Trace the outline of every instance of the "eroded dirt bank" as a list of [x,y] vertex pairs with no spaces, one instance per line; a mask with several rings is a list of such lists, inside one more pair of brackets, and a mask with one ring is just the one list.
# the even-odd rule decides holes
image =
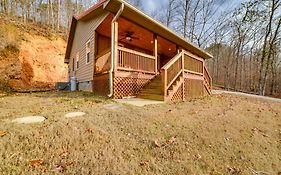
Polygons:
[[21,91],[30,90],[53,89],[56,82],[67,81],[67,66],[64,62],[64,58],[66,43],[60,36],[49,33],[49,29],[45,29],[32,24],[24,24],[3,18],[1,18],[0,27],[0,67],[0,83],[2,88],[10,88]]

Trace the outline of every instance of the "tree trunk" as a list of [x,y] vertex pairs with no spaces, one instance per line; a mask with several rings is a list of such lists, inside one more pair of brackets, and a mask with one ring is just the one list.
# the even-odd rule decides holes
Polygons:
[[52,29],[53,31],[55,27],[54,26],[54,16],[53,12],[54,8],[53,10],[53,5],[52,0],[50,0],[50,4],[51,14],[51,21]]
[[57,8],[57,31],[59,31],[60,27],[60,19],[61,15],[60,12],[61,8],[60,10],[61,6],[60,5],[60,0],[57,0],[58,4],[57,5],[58,10]]
[[264,40],[262,54],[260,65],[259,78],[259,95],[264,95],[264,87],[266,82],[264,81],[266,80],[264,66],[266,57],[268,37],[269,37],[272,29],[272,21],[274,16],[275,8],[275,0],[272,0],[272,3],[270,15],[268,24],[266,28],[266,34]]

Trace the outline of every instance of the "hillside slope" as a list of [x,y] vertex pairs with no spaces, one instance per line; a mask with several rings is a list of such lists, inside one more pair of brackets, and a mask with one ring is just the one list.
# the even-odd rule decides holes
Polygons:
[[18,91],[29,90],[53,89],[56,82],[67,81],[67,66],[64,62],[64,56],[66,45],[66,43],[64,39],[58,35],[52,34],[48,28],[42,28],[35,24],[23,24],[14,20],[2,17],[0,17],[0,75],[1,73],[0,82],[0,88],[11,88]]

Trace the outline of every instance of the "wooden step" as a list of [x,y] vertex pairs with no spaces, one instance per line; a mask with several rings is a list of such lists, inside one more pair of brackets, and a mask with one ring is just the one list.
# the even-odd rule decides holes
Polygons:
[[160,90],[162,89],[144,89],[142,90],[141,90],[140,94],[145,93],[158,94],[160,95],[164,93]]
[[150,83],[150,84],[154,84],[161,85],[163,83],[160,81],[153,81],[151,82]]
[[164,99],[164,95],[151,94],[147,93],[142,93],[138,95],[138,98],[142,98],[147,99],[156,100],[163,101]]
[[157,75],[153,80],[152,78],[151,82],[142,89],[137,97],[140,98],[155,100],[159,100],[163,101],[164,100],[164,96],[162,91],[162,87],[161,76]]
[[178,88],[180,88],[180,87],[184,82],[184,77],[180,76],[171,86],[168,91],[168,98],[172,98],[173,95],[176,91],[177,93]]
[[184,79],[181,75],[177,80],[178,81],[176,81],[170,86],[169,90],[175,89],[179,84],[180,83],[185,80]]

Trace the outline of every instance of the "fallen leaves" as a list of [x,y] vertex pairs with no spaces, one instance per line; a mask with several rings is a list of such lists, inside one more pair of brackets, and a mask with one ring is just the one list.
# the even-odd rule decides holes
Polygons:
[[63,152],[58,156],[62,159],[68,158],[66,157],[70,154],[66,151]]
[[61,173],[62,173],[67,170],[68,167],[73,165],[74,163],[73,162],[69,162],[65,163],[61,162],[62,163],[57,164],[55,169],[53,170]]
[[252,127],[252,132],[255,134],[260,134],[264,137],[269,137],[266,133],[266,132],[258,128],[254,127],[253,129]]
[[154,143],[155,146],[159,148],[161,147],[165,147],[170,145],[174,143],[175,141],[176,143],[176,137],[178,136],[172,136],[172,137],[165,141],[161,143],[160,144],[159,140],[155,140]]
[[166,143],[167,144],[171,144],[175,142],[176,140],[176,136],[174,136],[170,138]]
[[156,141],[155,139],[154,143],[156,147],[161,147],[162,146],[157,139]]
[[232,174],[240,174],[241,172],[238,168],[234,167],[229,167],[227,168],[229,173]]
[[93,129],[89,128],[88,127],[85,131],[85,133],[93,133],[94,132]]
[[139,163],[141,164],[139,165],[143,166],[147,166],[149,163],[149,161],[147,160],[145,160]]
[[202,157],[200,154],[196,154],[198,155],[195,155],[195,158],[199,160],[203,158]]
[[[261,171],[257,171],[253,169],[249,169],[251,170],[253,175],[269,175],[269,173],[267,172]],[[279,175],[279,174],[278,173],[278,175]]]
[[29,165],[32,167],[36,167],[40,166],[45,162],[41,159],[34,159],[29,161]]
[[8,133],[4,131],[0,131],[0,137],[2,137],[6,135]]

